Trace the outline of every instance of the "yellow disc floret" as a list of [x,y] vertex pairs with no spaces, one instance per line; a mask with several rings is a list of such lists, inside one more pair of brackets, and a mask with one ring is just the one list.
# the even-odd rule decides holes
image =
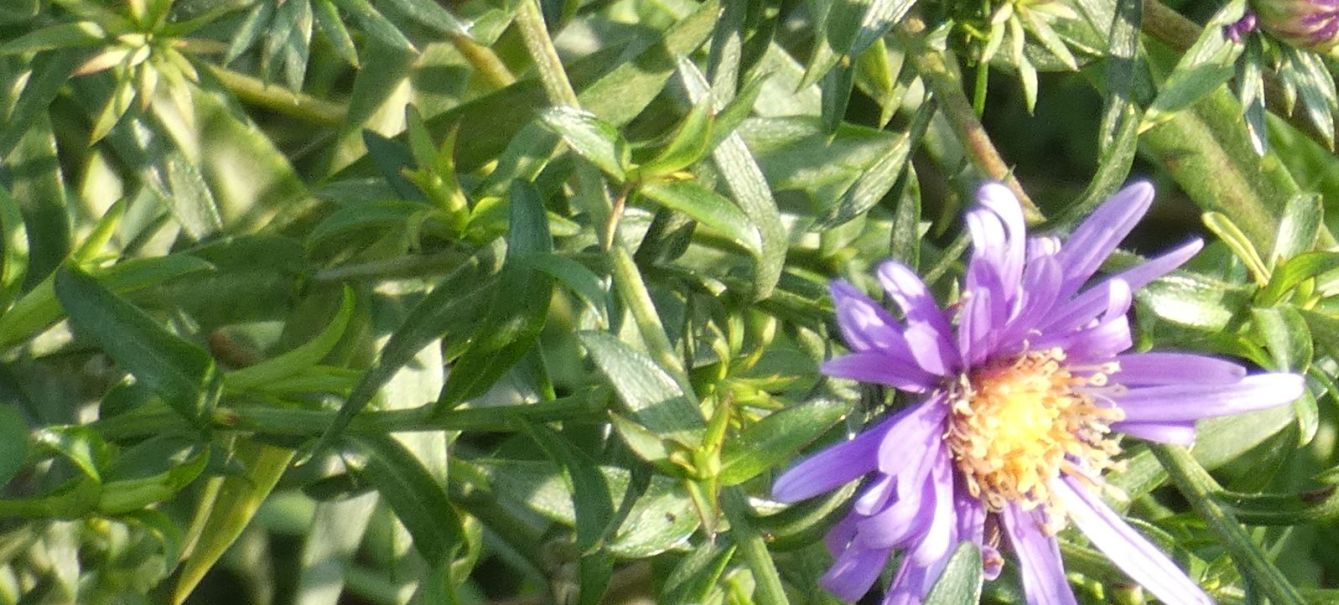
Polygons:
[[1058,349],[1025,353],[1009,362],[983,367],[964,377],[951,393],[951,410],[945,440],[971,494],[984,502],[990,511],[998,511],[1009,503],[1019,503],[1026,509],[1052,505],[1049,484],[1063,472],[1080,468],[1095,473],[1111,465],[1111,459],[1118,451],[1115,439],[1108,436],[1110,423],[1123,419],[1119,408],[1096,406],[1091,396],[1076,387],[1086,386],[1101,387],[1112,368],[1096,368],[1077,377],[1065,363],[1064,352]]

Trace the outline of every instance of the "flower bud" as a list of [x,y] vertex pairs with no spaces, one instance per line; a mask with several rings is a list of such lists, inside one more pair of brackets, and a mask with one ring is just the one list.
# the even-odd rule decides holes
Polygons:
[[1318,52],[1325,52],[1339,44],[1339,0],[1254,0],[1253,4],[1257,14],[1261,28],[1280,40],[1295,47]]

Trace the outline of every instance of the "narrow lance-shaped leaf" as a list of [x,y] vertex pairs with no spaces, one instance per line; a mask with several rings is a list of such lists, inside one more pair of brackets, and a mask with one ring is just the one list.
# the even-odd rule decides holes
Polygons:
[[614,513],[609,488],[595,461],[583,452],[574,447],[558,434],[544,426],[528,423],[518,419],[525,431],[540,447],[548,457],[560,466],[571,489],[577,536],[576,545],[578,550],[587,553],[597,547],[607,532]]
[[982,565],[980,552],[970,540],[963,540],[956,549],[925,600],[925,605],[954,605],[964,603],[974,603],[979,602],[982,588]]
[[[740,135],[733,131],[748,115],[761,90],[764,78],[758,78],[745,85],[735,99],[720,107],[712,135],[719,140],[713,149],[712,156],[734,198],[757,230],[761,243],[753,294],[754,299],[762,299],[770,296],[781,276],[789,243],[788,236],[780,217],[780,213],[764,174]],[[680,75],[694,103],[699,103],[710,97],[710,89],[705,78],[690,61],[681,61]]]
[[700,410],[690,402],[673,379],[644,354],[633,349],[607,333],[583,332],[578,335],[596,366],[614,388],[620,399],[636,420],[654,434],[695,447],[705,426]]
[[179,605],[183,604],[198,584],[242,533],[287,468],[294,455],[293,451],[246,440],[238,441],[233,452],[233,460],[245,470],[245,474],[213,478],[206,486],[202,494],[188,533],[186,557],[172,593],[172,604]]
[[1161,91],[1150,106],[1145,116],[1145,128],[1162,120],[1168,115],[1188,107],[1229,80],[1235,73],[1234,63],[1244,48],[1222,35],[1223,27],[1234,23],[1242,17],[1246,8],[1245,0],[1233,0],[1222,7],[1207,24],[1199,38],[1185,54],[1164,83]]
[[637,190],[641,195],[666,207],[683,213],[704,225],[719,232],[754,256],[761,255],[761,237],[749,219],[728,199],[696,182],[689,181],[647,183]]
[[94,340],[113,359],[185,417],[203,423],[217,400],[220,385],[219,377],[213,360],[207,352],[169,332],[158,322],[105,287],[94,278],[75,267],[67,265],[57,271],[54,286],[55,294],[67,312],[77,333]]
[[822,398],[804,404],[776,412],[748,427],[737,436],[726,441],[721,460],[721,468],[718,478],[724,486],[741,483],[789,459],[800,449],[824,433],[850,411],[849,403]]
[[927,129],[936,109],[936,103],[931,100],[922,104],[915,115],[909,128],[890,143],[884,154],[850,186],[833,208],[818,218],[812,228],[818,230],[839,226],[863,214],[878,204],[893,187],[906,165],[911,150],[918,146]]
[[442,487],[404,445],[387,435],[363,435],[350,439],[363,459],[355,464],[359,474],[375,487],[413,538],[415,547],[433,567],[446,564],[464,541],[460,519]]
[[548,254],[553,250],[547,216],[540,195],[530,183],[518,182],[512,185],[510,208],[510,226],[507,237],[507,259],[503,266],[494,300],[470,346],[453,366],[439,401],[439,409],[447,408],[484,392],[517,363],[536,343],[545,324],[553,288],[553,279],[546,273],[536,270],[527,260],[532,257]]
[[1314,247],[1321,228],[1324,210],[1320,197],[1313,194],[1299,194],[1290,198],[1284,208],[1280,221],[1272,252],[1268,262],[1271,267],[1276,263],[1290,259],[1299,254],[1310,251]]
[[329,354],[341,338],[353,314],[356,299],[352,289],[346,287],[343,292],[341,305],[327,327],[319,334],[307,342],[290,351],[248,367],[226,374],[224,378],[225,386],[230,389],[242,390],[262,387],[273,381],[294,375],[318,363]]
[[362,410],[388,381],[423,348],[433,341],[442,337],[448,326],[473,317],[479,293],[487,294],[491,289],[491,282],[486,278],[498,269],[499,253],[493,248],[485,248],[450,274],[416,305],[404,322],[390,337],[377,360],[362,377],[336,415],[330,426],[313,448],[313,452],[320,451],[333,444],[356,414]]
[[545,126],[561,136],[564,142],[576,153],[618,181],[626,179],[627,147],[617,129],[590,113],[572,107],[552,107],[540,113],[540,118]]

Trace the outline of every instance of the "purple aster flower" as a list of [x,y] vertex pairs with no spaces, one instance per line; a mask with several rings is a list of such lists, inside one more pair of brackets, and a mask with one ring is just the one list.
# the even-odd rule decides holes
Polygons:
[[1004,562],[997,548],[1003,537],[1015,557],[1029,604],[1073,604],[1076,600],[1066,580],[1055,534],[1071,521],[1122,570],[1165,603],[1192,604],[1213,601],[1172,562],[1100,500],[1101,474],[1121,450],[1114,431],[1159,443],[1192,444],[1198,419],[1255,410],[1291,402],[1303,393],[1303,377],[1282,373],[1247,375],[1244,367],[1225,360],[1185,353],[1126,353],[1133,344],[1127,314],[1136,289],[1182,265],[1203,246],[1197,239],[1120,273],[1093,281],[1094,273],[1150,207],[1154,189],[1145,182],[1126,187],[1096,210],[1063,244],[1054,237],[1028,237],[1017,199],[1001,184],[985,184],[966,220],[974,245],[955,315],[942,310],[915,272],[891,260],[878,269],[879,280],[903,314],[900,320],[846,282],[834,281],[831,290],[843,335],[852,352],[822,365],[827,375],[890,386],[924,398],[850,439],[798,463],[774,483],[775,499],[791,502],[815,496],[862,477],[867,478],[849,513],[826,537],[836,562],[821,580],[828,591],[851,602],[869,591],[894,553],[904,554],[886,594],[885,605],[920,603],[941,572],[956,544],[969,539],[982,550],[986,577],[995,578]]

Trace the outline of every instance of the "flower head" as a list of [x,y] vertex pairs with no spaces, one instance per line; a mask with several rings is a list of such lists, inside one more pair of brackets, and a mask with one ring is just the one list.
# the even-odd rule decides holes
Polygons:
[[1213,602],[1165,556],[1132,529],[1095,494],[1121,446],[1115,432],[1162,443],[1192,444],[1197,419],[1261,409],[1290,402],[1302,394],[1304,380],[1295,374],[1248,374],[1242,366],[1220,359],[1185,353],[1125,353],[1133,345],[1127,315],[1136,289],[1180,266],[1202,247],[1197,239],[1120,273],[1093,282],[1095,272],[1148,209],[1154,195],[1150,185],[1141,183],[1126,188],[1102,205],[1062,243],[1053,237],[1028,237],[1017,200],[1000,184],[985,184],[966,220],[974,246],[954,313],[944,311],[912,270],[890,260],[877,271],[884,289],[903,315],[898,319],[849,284],[838,280],[831,289],[843,335],[852,352],[823,364],[825,374],[879,384],[922,395],[921,401],[888,417],[854,438],[803,460],[778,479],[772,491],[778,500],[795,501],[820,494],[858,478],[867,478],[847,517],[832,529],[826,540],[837,560],[822,581],[836,595],[852,602],[868,591],[894,553],[903,552],[902,564],[888,589],[885,604],[919,603],[941,572],[955,544],[969,539],[982,549],[987,578],[997,575],[1004,561],[996,547],[1003,536],[1012,551],[1030,604],[1074,604],[1065,576],[1055,532],[1072,522],[1120,568],[1164,602],[1186,604]]
[[1252,3],[1255,8],[1261,28],[1290,45],[1317,52],[1327,52],[1339,43],[1339,4],[1331,0],[1256,0]]

